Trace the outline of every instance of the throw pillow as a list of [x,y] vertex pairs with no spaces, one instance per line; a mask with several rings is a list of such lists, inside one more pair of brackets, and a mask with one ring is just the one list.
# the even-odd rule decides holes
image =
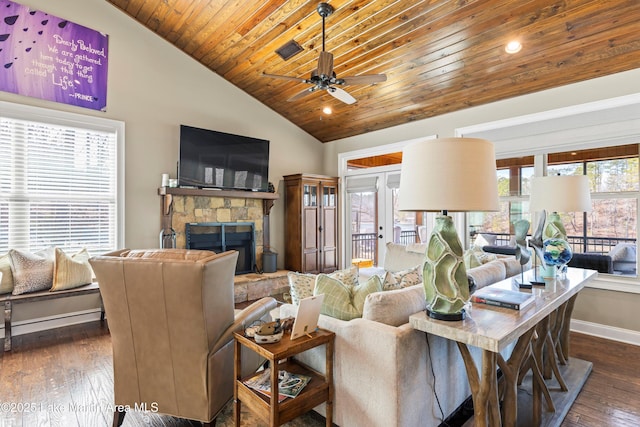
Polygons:
[[468,249],[464,252],[463,257],[464,263],[467,270],[482,265],[481,261],[479,260],[473,247]]
[[424,252],[416,252],[412,250],[408,250],[407,246],[389,242],[386,245],[384,264],[384,270],[395,272],[404,270],[424,263],[425,257]]
[[636,262],[636,248],[635,244],[619,243],[609,252],[609,255],[612,259],[612,261],[619,261]]
[[59,291],[74,288],[83,285],[91,283],[93,276],[93,272],[89,262],[90,255],[85,248],[70,257],[57,247],[55,250],[55,260],[52,286],[50,291]]
[[0,284],[0,294],[9,293],[13,291],[13,277],[11,269],[11,263],[9,254],[7,254],[0,256],[0,271],[1,275]]
[[337,270],[327,275],[330,277],[336,279],[340,281],[344,284],[348,286],[354,287],[358,286],[359,282],[358,278],[359,276],[358,271],[358,267],[354,266],[341,270]]
[[386,272],[383,281],[383,291],[399,289],[419,284],[423,281],[420,273],[420,265],[415,267],[397,272]]
[[8,252],[11,259],[12,271],[14,282],[14,288],[11,294],[16,295],[50,289],[52,285],[54,262],[54,253],[53,248],[49,248],[36,253],[31,253],[13,249]]
[[380,279],[377,275],[372,276],[364,283],[355,287],[348,286],[339,280],[331,277],[325,274],[318,274],[314,290],[314,295],[324,294],[324,298],[321,313],[338,319],[347,321],[362,316],[365,300],[368,295],[374,292],[378,292],[382,290],[382,285]]
[[306,274],[294,272],[289,272],[287,275],[290,288],[290,295],[292,300],[292,304],[299,305],[299,300],[312,296],[315,285],[316,275],[312,274]]

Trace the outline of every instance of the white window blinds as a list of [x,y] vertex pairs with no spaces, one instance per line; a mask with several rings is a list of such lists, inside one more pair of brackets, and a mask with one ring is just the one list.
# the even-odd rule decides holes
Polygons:
[[0,252],[13,248],[34,251],[51,246],[56,246],[71,252],[86,247],[92,255],[116,249],[118,232],[117,227],[118,214],[117,201],[117,131],[80,126],[75,121],[73,126],[10,117],[0,110]]
[[346,185],[346,192],[349,193],[378,192],[378,178],[375,176],[355,177],[348,177]]

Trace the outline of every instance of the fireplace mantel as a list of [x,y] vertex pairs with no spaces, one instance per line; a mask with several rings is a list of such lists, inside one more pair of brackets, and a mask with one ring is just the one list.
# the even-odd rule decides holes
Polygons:
[[162,226],[164,227],[168,224],[170,229],[172,211],[173,195],[180,196],[195,196],[231,198],[259,199],[263,199],[263,207],[264,215],[268,216],[274,203],[279,197],[278,193],[245,191],[208,189],[169,187],[159,187],[158,193],[162,198]]
[[[173,242],[179,247],[185,247],[185,223],[200,222],[238,222],[251,221],[256,223],[256,262],[261,265],[261,256],[264,250],[270,251],[269,224],[269,213],[275,202],[279,197],[278,193],[231,190],[216,190],[188,188],[160,187],[157,192],[161,199],[161,240],[160,247],[163,247],[162,239],[165,234],[173,235],[178,240]],[[222,220],[219,215],[221,211],[226,211]],[[203,200],[211,199],[211,205]],[[213,199],[224,199],[224,201],[217,201]],[[191,201],[187,209],[187,200]],[[238,203],[237,199],[243,200]]]

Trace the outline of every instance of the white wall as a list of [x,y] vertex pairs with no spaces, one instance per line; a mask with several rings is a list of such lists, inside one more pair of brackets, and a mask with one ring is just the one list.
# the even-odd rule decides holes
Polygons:
[[[184,124],[271,140],[269,178],[279,191],[283,175],[302,172],[323,173],[322,156],[323,144],[253,98],[235,87],[147,29],[104,0],[18,0],[23,4],[105,33],[109,35],[109,58],[107,108],[106,113],[0,92],[0,100],[108,118],[125,122],[125,197],[125,247],[144,248],[157,247],[160,228],[160,202],[157,193],[163,171],[175,176],[179,150],[179,125]],[[271,245],[277,252],[284,254],[284,200],[275,202],[271,217]],[[280,256],[278,261],[281,266],[284,260]]]

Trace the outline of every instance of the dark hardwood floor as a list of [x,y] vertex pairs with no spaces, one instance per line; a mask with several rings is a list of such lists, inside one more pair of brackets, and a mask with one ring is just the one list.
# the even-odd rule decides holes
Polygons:
[[[0,427],[99,427],[111,425],[112,415],[110,406],[112,401],[111,342],[107,327],[98,322],[15,337],[13,351],[0,355]],[[593,371],[562,425],[564,427],[640,426],[640,347],[575,333],[572,333],[571,356],[593,361]],[[128,414],[123,427],[187,427],[192,425],[187,421],[157,414],[134,412]]]

